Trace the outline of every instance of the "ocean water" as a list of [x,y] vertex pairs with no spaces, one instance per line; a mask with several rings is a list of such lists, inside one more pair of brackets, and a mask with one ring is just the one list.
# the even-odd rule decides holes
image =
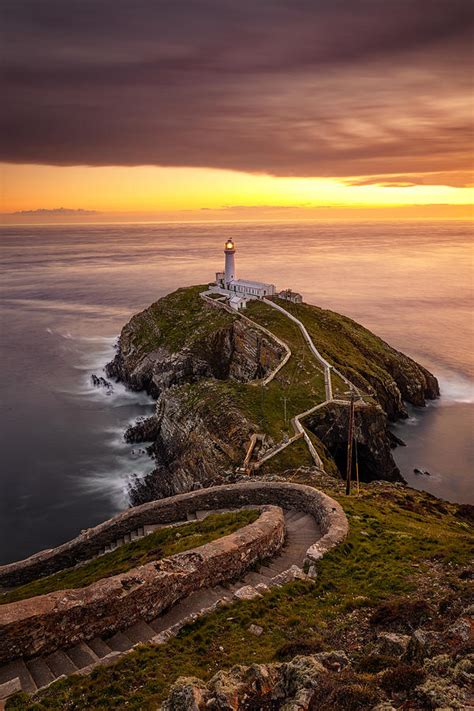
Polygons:
[[[128,423],[153,411],[149,398],[115,385],[112,393],[92,387],[91,378],[112,357],[115,339],[129,316],[181,285],[206,283],[222,265],[224,239],[231,234],[237,245],[237,275],[269,281],[302,292],[306,301],[348,314],[433,371],[441,382],[442,398],[423,409],[411,409],[409,421],[395,425],[395,431],[408,445],[395,451],[396,460],[409,483],[455,502],[474,502],[472,476],[474,469],[474,388],[473,259],[471,226],[465,223],[333,223],[149,224],[19,227],[1,227],[1,386],[0,563],[4,563],[56,545],[127,506],[127,481],[131,473],[145,474],[153,465],[141,446],[127,446],[122,435]],[[429,471],[430,475],[415,475],[414,467]]]

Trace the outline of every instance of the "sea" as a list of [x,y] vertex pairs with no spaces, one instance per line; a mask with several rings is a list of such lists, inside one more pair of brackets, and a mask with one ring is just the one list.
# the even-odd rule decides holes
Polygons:
[[153,401],[144,393],[133,393],[114,383],[112,391],[92,385],[91,374],[103,375],[103,365],[113,357],[117,336],[129,317],[178,287],[209,282],[222,267],[224,239],[235,239],[237,275],[267,281],[302,292],[306,301],[350,316],[430,369],[439,378],[442,397],[425,408],[410,408],[410,419],[394,425],[394,431],[407,445],[395,449],[395,459],[409,484],[451,501],[474,504],[474,353],[472,225],[462,222],[401,222],[359,223],[337,222],[261,223],[115,224],[0,227],[1,253],[1,384],[0,563],[6,563],[62,543],[128,506],[127,484],[131,474],[144,475],[154,467],[143,446],[126,444],[122,435],[129,424],[153,411]]

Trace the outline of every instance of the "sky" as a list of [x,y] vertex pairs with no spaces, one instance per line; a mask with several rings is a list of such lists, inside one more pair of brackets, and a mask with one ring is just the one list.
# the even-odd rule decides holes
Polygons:
[[3,0],[0,6],[2,72],[0,82],[3,107],[0,113],[0,211],[5,222],[157,220],[376,218],[384,217],[451,219],[469,218],[473,181],[473,108],[472,77],[474,4],[469,0],[122,0]]

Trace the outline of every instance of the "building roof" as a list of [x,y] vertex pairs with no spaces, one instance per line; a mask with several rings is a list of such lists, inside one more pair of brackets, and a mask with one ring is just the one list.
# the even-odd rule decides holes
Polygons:
[[239,279],[235,280],[231,280],[230,284],[237,284],[245,287],[252,288],[265,288],[269,287],[274,286],[273,284],[265,283],[254,281]]

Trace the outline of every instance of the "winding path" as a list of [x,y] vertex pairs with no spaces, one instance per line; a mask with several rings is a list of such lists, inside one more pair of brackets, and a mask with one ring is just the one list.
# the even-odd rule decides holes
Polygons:
[[[349,405],[348,401],[334,398],[333,393],[331,372],[337,374],[358,397],[362,397],[360,390],[345,376],[325,359],[318,350],[302,321],[296,317],[287,310],[270,299],[263,298],[262,302],[275,309],[297,324],[311,352],[318,362],[323,366],[326,400],[305,411],[294,416],[291,421],[295,435],[286,441],[280,443],[263,457],[252,463],[251,469],[255,471],[300,438],[304,439],[314,463],[316,467],[324,471],[324,466],[322,460],[317,451],[301,420],[331,402],[343,405]],[[285,366],[292,354],[290,346],[269,330],[240,312],[237,312],[220,299],[213,299],[208,296],[209,291],[200,293],[202,299],[216,307],[238,315],[249,323],[274,339],[284,348],[286,352],[284,357],[276,367],[267,375],[265,379],[252,382],[264,386],[271,382],[280,370]],[[252,436],[242,469],[247,470],[250,464],[251,455],[256,443],[256,434]]]
[[[141,620],[109,637],[104,636],[81,642],[71,647],[60,649],[50,654],[36,656],[30,659],[17,659],[0,667],[0,709],[3,699],[20,690],[31,694],[48,685],[60,677],[78,673],[83,674],[88,673],[98,666],[111,664],[138,644],[148,642],[160,644],[176,634],[178,629],[226,601],[259,595],[271,586],[280,584],[295,576],[291,566],[297,566],[296,575],[304,576],[301,569],[308,549],[321,538],[322,534],[313,516],[297,509],[285,511],[285,521],[287,536],[285,543],[279,554],[255,571],[249,572],[236,581],[199,590],[180,601],[163,614],[150,621]],[[199,520],[216,511],[202,510],[188,515],[188,520]],[[285,575],[286,570],[293,574]]]

